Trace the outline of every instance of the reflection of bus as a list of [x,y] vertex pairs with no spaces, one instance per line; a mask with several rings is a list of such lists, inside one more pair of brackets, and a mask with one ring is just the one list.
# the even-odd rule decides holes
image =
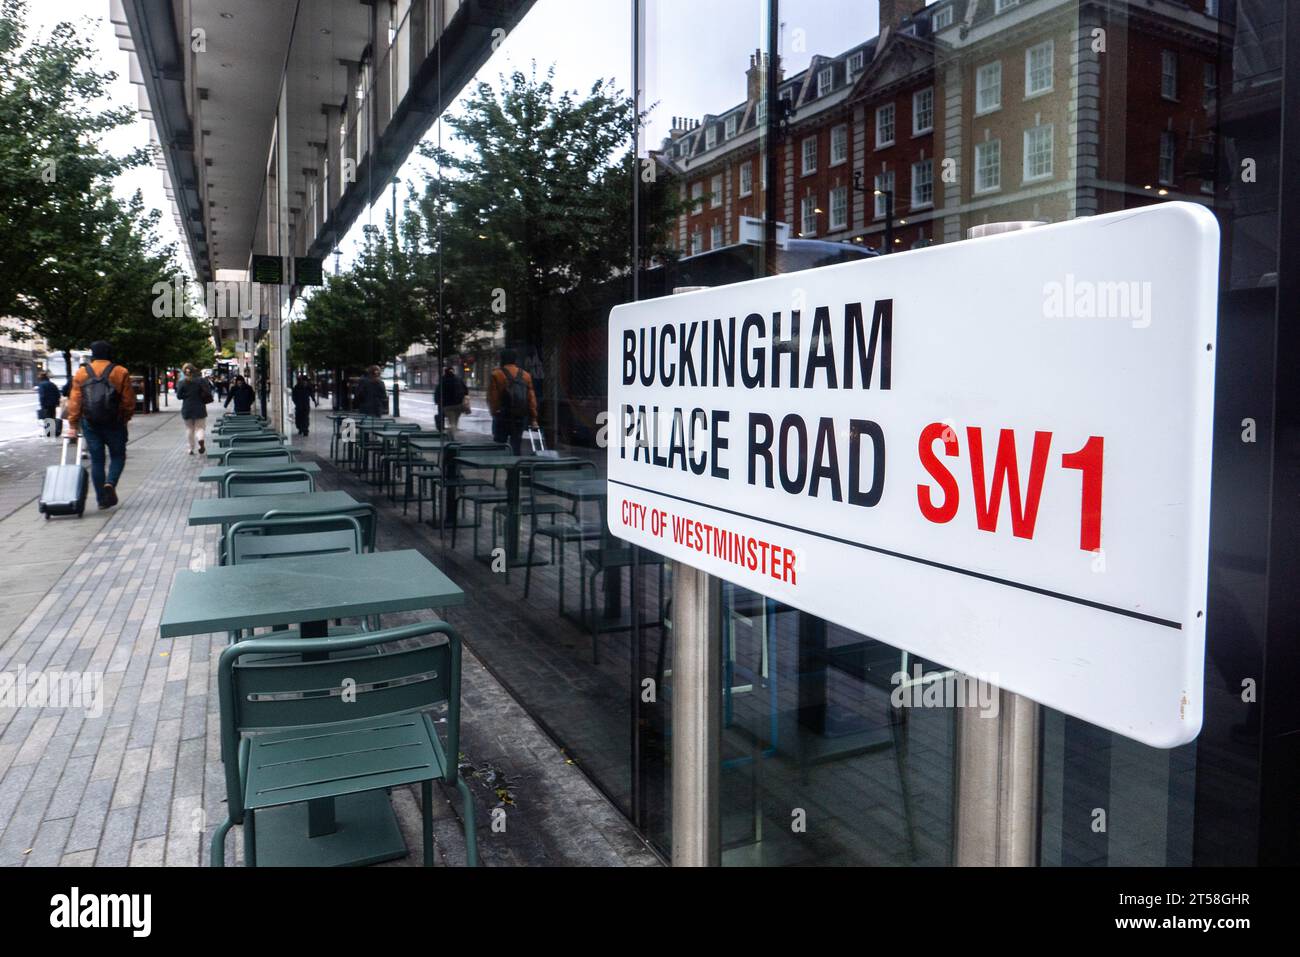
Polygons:
[[[602,303],[583,321],[566,324],[563,343],[557,343],[560,358],[557,415],[560,441],[573,445],[595,447],[600,426],[598,415],[605,410],[607,390],[606,373],[609,310],[626,298],[629,291],[624,282],[608,283],[609,301]],[[640,298],[647,299],[670,295],[675,288],[722,286],[758,277],[761,246],[737,243],[644,271],[640,278]],[[791,239],[775,250],[772,274],[781,274],[879,256],[878,252],[866,246],[820,240]]]

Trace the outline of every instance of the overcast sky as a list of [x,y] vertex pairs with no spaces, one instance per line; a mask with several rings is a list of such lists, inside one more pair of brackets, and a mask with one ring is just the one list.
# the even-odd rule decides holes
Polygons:
[[[765,0],[649,0],[647,7],[646,104],[654,104],[645,142],[655,147],[666,134],[673,115],[697,117],[729,107],[744,99],[747,61],[756,48],[766,47]],[[499,74],[555,65],[557,86],[585,90],[598,78],[612,78],[624,91],[631,91],[631,4],[625,0],[539,0],[477,75],[494,85]],[[876,33],[878,20],[877,0],[781,0],[782,59],[788,76],[806,67],[813,54],[837,54]],[[108,15],[109,0],[33,0],[29,6],[29,25],[42,33],[59,20],[76,21],[96,45],[99,67],[119,74],[111,90],[112,104],[137,106],[137,88],[128,81],[128,55],[119,49]],[[188,247],[181,244],[163,188],[164,173],[151,165],[123,175],[114,188],[123,197],[140,188],[148,206],[163,210],[162,232],[165,240],[177,243],[188,262]],[[140,119],[104,138],[104,148],[119,153],[149,142],[148,124]],[[362,216],[342,244],[344,266],[352,258],[361,225],[382,222],[389,203],[387,196]],[[405,180],[419,182],[422,162],[414,155],[398,174]],[[217,0],[192,0],[197,7]],[[248,184],[251,190],[260,190],[261,182]],[[428,136],[437,136],[437,124]]]

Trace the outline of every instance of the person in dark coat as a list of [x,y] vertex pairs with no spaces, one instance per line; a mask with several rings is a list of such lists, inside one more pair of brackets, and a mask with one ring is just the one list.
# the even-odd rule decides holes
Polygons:
[[460,416],[464,411],[464,404],[468,391],[463,381],[455,372],[452,366],[448,365],[444,368],[437,387],[435,396],[439,412],[438,427],[446,432],[454,438]]
[[38,418],[43,422],[53,419],[54,425],[54,437],[60,437],[62,432],[62,420],[59,416],[59,407],[61,396],[59,388],[50,380],[48,372],[43,369],[39,374],[37,387],[38,401]]
[[253,388],[246,381],[243,376],[236,376],[234,383],[224,403],[224,407],[230,407],[233,401],[235,414],[250,414],[256,397]]
[[305,437],[309,435],[311,403],[316,402],[315,390],[307,376],[300,374],[297,382],[291,392],[295,413],[295,426],[301,436]]
[[206,406],[213,401],[212,388],[207,380],[198,375],[196,368],[191,364],[186,364],[182,370],[182,377],[175,387],[175,395],[181,403],[181,414],[187,428],[187,435],[190,455],[195,454],[196,442],[198,451],[201,455],[206,451],[204,427],[207,414]]
[[364,415],[378,417],[385,415],[388,407],[388,397],[386,387],[381,379],[381,368],[377,365],[369,367],[367,376],[358,381],[354,395],[355,408]]

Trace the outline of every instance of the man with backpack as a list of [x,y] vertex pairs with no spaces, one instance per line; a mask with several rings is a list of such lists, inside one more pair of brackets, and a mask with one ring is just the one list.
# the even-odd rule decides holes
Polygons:
[[538,415],[537,404],[531,376],[518,366],[518,357],[515,349],[507,348],[500,353],[500,367],[492,371],[487,392],[487,400],[493,423],[493,440],[499,442],[508,441],[516,455],[521,454],[522,434],[526,426],[538,428]]
[[[111,361],[112,349],[109,343],[101,340],[91,343],[91,362],[79,368],[74,375],[68,398],[67,417],[69,438],[75,439],[79,431],[84,434],[91,463],[91,477],[99,507],[106,510],[119,502],[115,489],[125,464],[127,437],[127,425],[134,412],[136,402],[134,389],[129,371]],[[105,450],[109,457],[108,471],[105,475]]]

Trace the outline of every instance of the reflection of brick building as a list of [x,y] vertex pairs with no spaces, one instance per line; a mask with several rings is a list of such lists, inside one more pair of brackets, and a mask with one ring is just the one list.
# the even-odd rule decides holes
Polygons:
[[[923,0],[882,0],[880,35],[832,57],[814,56],[806,70],[778,82],[781,115],[774,118],[778,176],[777,216],[792,228],[789,235],[884,245],[886,192],[893,192],[892,244],[895,251],[963,237],[972,224],[1019,219],[1059,220],[1170,198],[1211,202],[1214,192],[1213,112],[1217,87],[1217,0],[947,0],[925,6]],[[680,180],[683,197],[693,201],[679,222],[678,245],[688,255],[739,242],[743,217],[764,214],[763,89],[767,58],[758,52],[750,58],[745,102],[697,121],[678,117],[659,157]]]

